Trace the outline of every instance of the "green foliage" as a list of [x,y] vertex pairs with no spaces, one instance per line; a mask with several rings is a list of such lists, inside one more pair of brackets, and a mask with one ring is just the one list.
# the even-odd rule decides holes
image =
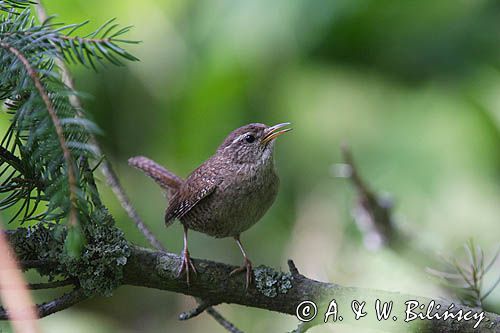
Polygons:
[[492,269],[500,254],[500,248],[495,254],[492,259],[486,262],[484,251],[480,246],[475,245],[471,238],[464,246],[465,258],[456,257],[451,259],[443,259],[444,271],[427,268],[429,273],[439,278],[442,285],[446,288],[454,295],[465,305],[482,308],[485,300],[500,283],[500,277],[497,277],[495,282],[489,287],[484,286],[485,275]]
[[65,244],[68,238],[68,229],[62,225],[52,224],[44,225],[40,224],[30,227],[17,229],[11,236],[11,243],[17,246],[14,250],[20,260],[46,260],[53,264],[37,268],[40,274],[47,275],[52,279],[60,275],[77,280],[87,296],[98,295],[110,296],[113,290],[120,285],[123,274],[123,268],[130,254],[130,249],[122,231],[115,227],[113,219],[105,208],[95,209],[91,216],[91,223],[84,224],[83,231],[87,238],[86,242],[83,246],[80,257],[76,257],[64,251]]
[[31,4],[33,4],[33,2],[28,0],[3,0],[1,1],[0,2],[0,11],[5,11],[10,12],[14,10],[12,9],[21,9],[25,8]]
[[[71,100],[79,95],[67,86],[55,64],[61,61],[71,61],[95,68],[95,62],[121,65],[120,59],[138,60],[117,45],[128,41],[118,38],[128,31],[130,27],[120,28],[110,20],[94,32],[83,37],[70,36],[86,23],[67,26],[56,24],[50,19],[40,24],[36,23],[29,3],[24,1],[0,1],[0,8],[3,12],[0,16],[0,100],[10,116],[11,124],[0,144],[0,193],[5,195],[0,201],[0,209],[17,208],[10,221],[21,217],[21,223],[31,220],[32,226],[17,229],[11,237],[17,238],[15,251],[21,260],[47,260],[52,264],[37,268],[42,275],[47,275],[52,279],[58,275],[76,279],[86,295],[110,295],[122,279],[122,269],[130,252],[122,231],[115,227],[113,219],[101,202],[89,162],[98,160],[98,149],[90,143],[91,136],[98,132],[97,126],[87,118],[83,109]],[[57,223],[66,218],[70,221],[67,226]],[[47,204],[44,210],[38,209],[41,203]]]
[[106,60],[116,65],[122,65],[120,58],[135,61],[138,59],[117,45],[116,42],[127,43],[138,43],[135,41],[131,41],[117,38],[129,31],[131,27],[118,28],[118,24],[113,24],[115,19],[110,19],[95,31],[92,33],[82,37],[71,37],[70,35],[75,31],[88,23],[88,21],[78,24],[66,26],[57,30],[62,31],[68,31],[66,35],[53,41],[54,43],[58,45],[66,61],[70,61],[74,63],[80,63],[87,66],[88,65],[96,69],[94,62],[96,60],[102,65],[104,65],[103,60]]
[[[120,28],[110,20],[92,33],[83,37],[70,36],[85,24],[64,25],[53,23],[51,19],[39,24],[35,22],[31,8],[23,1],[0,1],[0,5],[7,13],[0,15],[0,97],[11,116],[11,125],[1,142],[0,153],[0,193],[6,194],[0,202],[0,210],[15,206],[17,210],[11,221],[21,216],[21,222],[31,219],[41,222],[58,221],[68,216],[73,208],[78,221],[87,220],[88,201],[85,195],[88,191],[88,180],[83,175],[82,160],[96,159],[96,147],[89,143],[89,137],[98,132],[97,126],[86,118],[85,112],[71,103],[70,99],[79,95],[65,85],[55,65],[56,61],[71,61],[95,68],[95,62],[103,63],[107,61],[117,65],[121,64],[120,59],[138,60],[117,44],[130,41],[119,39],[130,27]],[[69,233],[73,250],[78,250],[74,245],[85,238],[76,230]],[[39,204],[46,201],[46,209],[40,214]]]

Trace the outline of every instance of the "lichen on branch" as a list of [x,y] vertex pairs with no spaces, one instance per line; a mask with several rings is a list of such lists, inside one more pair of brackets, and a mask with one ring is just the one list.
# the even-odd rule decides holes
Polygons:
[[130,247],[128,242],[125,238],[123,232],[114,225],[114,220],[104,207],[96,210],[91,214],[90,221],[82,226],[86,239],[80,256],[73,256],[63,249],[67,233],[67,228],[57,224],[39,224],[26,228],[20,228],[11,233],[9,238],[20,261],[42,261],[47,264],[36,268],[40,274],[53,279],[59,276],[76,280],[86,296],[100,295],[105,296],[111,296],[114,289],[121,285],[123,277],[123,269],[130,255]]

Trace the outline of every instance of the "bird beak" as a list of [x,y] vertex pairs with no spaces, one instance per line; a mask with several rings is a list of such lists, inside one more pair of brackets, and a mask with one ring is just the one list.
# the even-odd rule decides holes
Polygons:
[[264,135],[261,140],[261,143],[265,145],[279,136],[293,129],[289,128],[281,130],[278,129],[280,129],[291,124],[291,123],[287,122],[285,123],[281,123],[270,127],[266,129]]

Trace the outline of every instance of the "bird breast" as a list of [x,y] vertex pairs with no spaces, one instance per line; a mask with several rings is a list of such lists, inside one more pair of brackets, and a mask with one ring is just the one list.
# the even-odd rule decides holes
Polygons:
[[[238,235],[260,220],[275,200],[278,191],[279,179],[275,172],[273,163],[271,158],[269,162],[264,165],[247,164],[233,165],[230,173],[226,168],[221,182],[213,194],[206,198],[186,216],[188,220],[197,220],[187,227],[217,237],[225,237]],[[203,215],[203,222],[197,218]]]
[[220,221],[229,225],[228,230],[232,229],[229,236],[234,236],[246,230],[262,218],[274,201],[278,190],[279,179],[275,172],[272,162],[265,166],[256,168],[252,165],[247,165],[238,170],[237,175],[234,179],[228,179],[227,184],[223,181],[221,185],[225,190],[221,191],[226,200],[231,203],[225,211],[221,211]]

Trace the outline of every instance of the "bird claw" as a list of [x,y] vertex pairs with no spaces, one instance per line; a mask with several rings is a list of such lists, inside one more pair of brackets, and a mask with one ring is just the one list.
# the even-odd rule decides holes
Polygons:
[[190,283],[190,269],[196,276],[197,272],[197,271],[191,259],[188,251],[184,251],[182,257],[180,266],[177,275],[179,278],[184,271],[186,272],[186,280],[188,287]]
[[242,266],[231,271],[229,275],[232,276],[236,274],[240,273],[246,270],[246,285],[245,290],[248,290],[249,285],[252,283],[252,264],[250,260],[246,258],[244,259],[244,263]]

